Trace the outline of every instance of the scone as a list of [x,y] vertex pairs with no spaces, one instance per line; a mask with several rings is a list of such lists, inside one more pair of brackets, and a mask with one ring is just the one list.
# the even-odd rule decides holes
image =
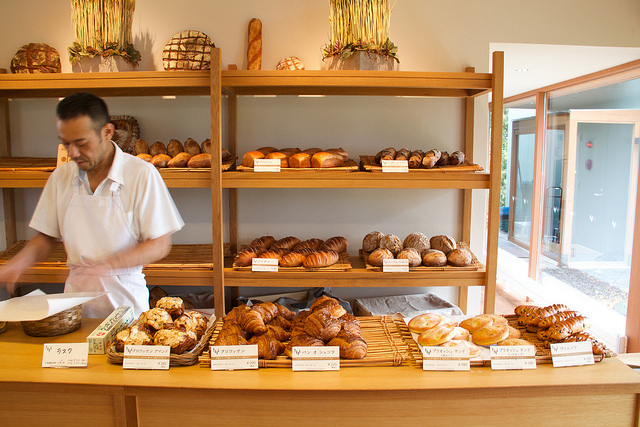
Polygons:
[[450,340],[455,336],[456,332],[453,326],[447,325],[440,325],[433,328],[427,330],[419,335],[418,340],[418,344],[425,346],[436,346],[444,343]]
[[438,314],[432,313],[426,313],[415,316],[407,324],[410,331],[419,334],[440,324],[444,320],[443,316]]
[[472,333],[472,341],[476,344],[485,346],[489,346],[497,343],[504,340],[508,337],[509,333],[509,329],[507,325],[494,325],[479,329]]

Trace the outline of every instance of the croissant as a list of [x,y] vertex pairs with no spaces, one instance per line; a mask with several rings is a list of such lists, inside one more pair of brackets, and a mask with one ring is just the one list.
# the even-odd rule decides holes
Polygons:
[[323,346],[325,345],[323,341],[319,339],[313,337],[305,333],[299,333],[294,335],[292,334],[291,338],[289,342],[285,348],[284,353],[287,357],[292,358],[292,346]]
[[318,252],[315,252],[306,257],[302,265],[307,268],[313,268],[326,267],[330,266],[334,264],[339,260],[339,256],[337,252],[329,251],[322,251]]
[[278,326],[286,331],[291,331],[293,327],[293,322],[280,315],[278,315],[272,319],[267,326],[272,325],[274,326]]
[[259,311],[252,308],[244,313],[240,319],[239,323],[242,328],[246,331],[252,334],[264,334],[267,330],[262,314]]
[[258,357],[268,360],[272,360],[276,359],[278,355],[284,351],[285,345],[267,334],[253,336],[249,341],[249,344],[257,344],[258,348]]
[[281,316],[287,320],[291,320],[295,317],[295,313],[283,305],[282,305],[278,303],[274,303],[278,310],[278,315]]
[[581,332],[587,329],[591,326],[591,322],[587,317],[581,316],[576,316],[556,323],[549,328],[549,335],[552,340],[558,341],[578,332]]
[[281,327],[273,324],[268,324],[267,327],[267,331],[265,334],[270,336],[275,339],[282,342],[287,340],[291,337],[291,333],[286,331]]
[[560,321],[567,319],[571,317],[580,316],[580,313],[577,311],[561,311],[543,318],[538,322],[538,328],[545,329]]
[[262,247],[266,249],[264,250],[268,250],[275,241],[275,237],[268,235],[257,238],[250,242],[249,246],[256,247]]
[[349,313],[345,313],[344,315],[339,318],[341,325],[342,330],[358,335],[361,335],[361,325],[359,320],[354,315]]
[[227,315],[223,317],[223,322],[232,322],[239,323],[239,320],[244,313],[250,309],[247,305],[243,304],[241,305],[233,308]]
[[320,246],[319,251],[326,251],[324,250],[333,251],[339,253],[346,251],[347,247],[348,247],[348,243],[347,239],[342,236],[336,236],[328,239]]
[[297,267],[302,266],[306,256],[300,253],[294,252],[290,252],[290,253],[283,255],[279,261],[280,267]]
[[271,246],[271,248],[283,248],[289,251],[296,245],[301,242],[300,241],[299,239],[293,236],[289,236],[275,241]]
[[235,333],[229,329],[222,329],[219,333],[213,345],[215,346],[230,345],[244,345],[248,344],[247,340],[243,336],[239,334]]
[[360,336],[343,330],[335,337],[328,342],[327,346],[338,346],[340,350],[340,357],[347,359],[361,359],[365,357],[368,349],[366,341]]
[[304,310],[297,313],[292,320],[294,328],[299,325],[304,325],[305,322],[307,317],[312,313],[308,310]]
[[322,309],[310,314],[305,321],[304,326],[305,330],[308,334],[325,342],[327,342],[337,335],[340,331],[341,327],[340,321],[331,315],[329,309]]
[[278,307],[274,303],[270,302],[262,302],[252,306],[252,310],[258,311],[262,316],[263,320],[265,324],[271,321],[279,312]]
[[327,295],[324,294],[314,300],[310,307],[310,311],[313,312],[317,310],[320,307],[324,308],[328,306],[338,305],[339,301],[336,299]]
[[246,339],[249,338],[249,333],[244,330],[238,323],[230,322],[223,322],[222,326],[221,331],[227,331],[231,333],[237,334],[241,336]]

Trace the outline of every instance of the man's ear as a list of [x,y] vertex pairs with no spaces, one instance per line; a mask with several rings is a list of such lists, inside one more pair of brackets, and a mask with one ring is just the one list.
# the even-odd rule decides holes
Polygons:
[[115,132],[115,127],[112,123],[108,123],[103,126],[103,127],[101,131],[103,138],[105,138],[107,142],[108,141],[112,140],[112,138]]

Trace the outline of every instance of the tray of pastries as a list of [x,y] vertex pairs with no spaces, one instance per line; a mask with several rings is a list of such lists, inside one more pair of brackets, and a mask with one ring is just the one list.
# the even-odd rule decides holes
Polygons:
[[[422,363],[422,346],[465,346],[469,348],[471,366],[489,366],[491,362],[490,346],[534,345],[536,364],[552,363],[550,344],[554,342],[591,341],[594,355],[594,361],[599,362],[605,358],[614,356],[613,352],[586,331],[588,320],[581,316],[576,321],[563,324],[561,320],[551,323],[555,319],[578,317],[564,305],[556,304],[547,307],[527,306],[516,307],[516,313],[522,313],[526,310],[536,310],[540,314],[531,316],[524,314],[528,318],[536,317],[538,323],[545,319],[542,325],[536,326],[537,332],[532,332],[534,327],[524,324],[522,315],[510,315],[484,314],[470,317],[458,316],[446,316],[435,313],[424,313],[409,319],[405,319],[406,327],[402,332],[412,348],[412,356],[417,363]],[[553,334],[558,339],[548,339],[549,334]]]
[[312,148],[302,149],[293,147],[277,149],[276,147],[266,146],[248,152],[243,155],[242,164],[236,168],[241,171],[253,172],[255,160],[262,159],[276,159],[280,160],[280,168],[289,171],[295,172],[314,171],[357,171],[359,168],[355,161],[349,158],[349,154],[343,148],[330,148],[326,149],[316,148]]
[[[357,317],[347,312],[336,299],[323,295],[315,300],[309,309],[295,313],[278,303],[262,302],[251,306],[243,305],[234,308],[223,318],[218,321],[210,343],[211,346],[257,344],[259,357],[258,366],[262,368],[291,367],[292,363],[291,354],[293,346],[339,346],[341,367],[354,366],[397,366],[408,360],[409,348],[397,329],[397,321],[388,316]],[[211,363],[210,354],[204,353],[200,358],[201,365],[209,367]]]
[[155,307],[142,313],[138,319],[129,327],[117,333],[113,343],[107,350],[107,360],[114,364],[122,364],[124,359],[124,345],[161,345],[170,347],[170,366],[192,365],[196,363],[200,354],[207,346],[215,327],[215,315],[209,316],[194,310],[185,310],[184,300],[177,297],[163,297],[157,301]]
[[[151,163],[158,168],[170,170],[175,169],[183,169],[188,168],[192,169],[211,168],[211,139],[206,139],[200,143],[191,138],[187,138],[184,143],[176,139],[172,139],[166,144],[160,140],[150,144],[144,139],[140,139],[136,140],[133,146],[132,154],[142,159]],[[235,162],[236,158],[226,149],[222,147],[222,170],[228,170]]]
[[412,151],[406,148],[402,148],[397,150],[393,147],[389,147],[380,151],[375,155],[360,155],[360,162],[362,169],[371,172],[382,172],[382,160],[402,160],[407,161],[407,165],[410,173],[439,172],[474,172],[484,170],[480,166],[469,161],[462,151],[455,151],[450,154],[448,152],[434,149],[428,151],[416,150]]
[[383,271],[384,259],[408,259],[409,271],[434,271],[455,269],[456,270],[478,270],[484,268],[464,242],[458,242],[448,235],[436,235],[429,237],[420,232],[415,232],[406,236],[404,240],[393,234],[385,234],[379,231],[374,231],[369,233],[364,237],[360,254],[368,270],[377,271]]
[[255,239],[245,246],[235,255],[232,269],[242,271],[252,271],[253,258],[269,258],[278,260],[278,269],[290,271],[346,271],[352,269],[347,251],[348,243],[347,239],[342,236],[336,236],[325,239],[313,238],[302,240],[294,236],[288,236],[277,240],[272,236],[266,235]]

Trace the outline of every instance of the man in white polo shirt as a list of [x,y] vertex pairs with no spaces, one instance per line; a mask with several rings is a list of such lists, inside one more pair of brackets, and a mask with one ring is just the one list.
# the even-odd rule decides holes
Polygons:
[[148,309],[149,294],[142,270],[143,265],[154,262],[168,255],[171,248],[171,235],[183,227],[184,223],[158,171],[149,163],[125,153],[111,140],[116,127],[110,122],[107,106],[102,99],[86,92],[69,95],[58,104],[56,121],[58,137],[73,161],[56,168],[46,184],[30,224],[38,233],[23,249],[0,270],[0,282],[5,282],[7,290],[12,293],[20,274],[34,263],[46,260],[59,240],[64,243],[70,273],[65,285],[65,292],[85,292],[108,291],[107,295],[90,301],[83,306],[83,316],[104,318],[120,305],[133,305],[136,315]]

